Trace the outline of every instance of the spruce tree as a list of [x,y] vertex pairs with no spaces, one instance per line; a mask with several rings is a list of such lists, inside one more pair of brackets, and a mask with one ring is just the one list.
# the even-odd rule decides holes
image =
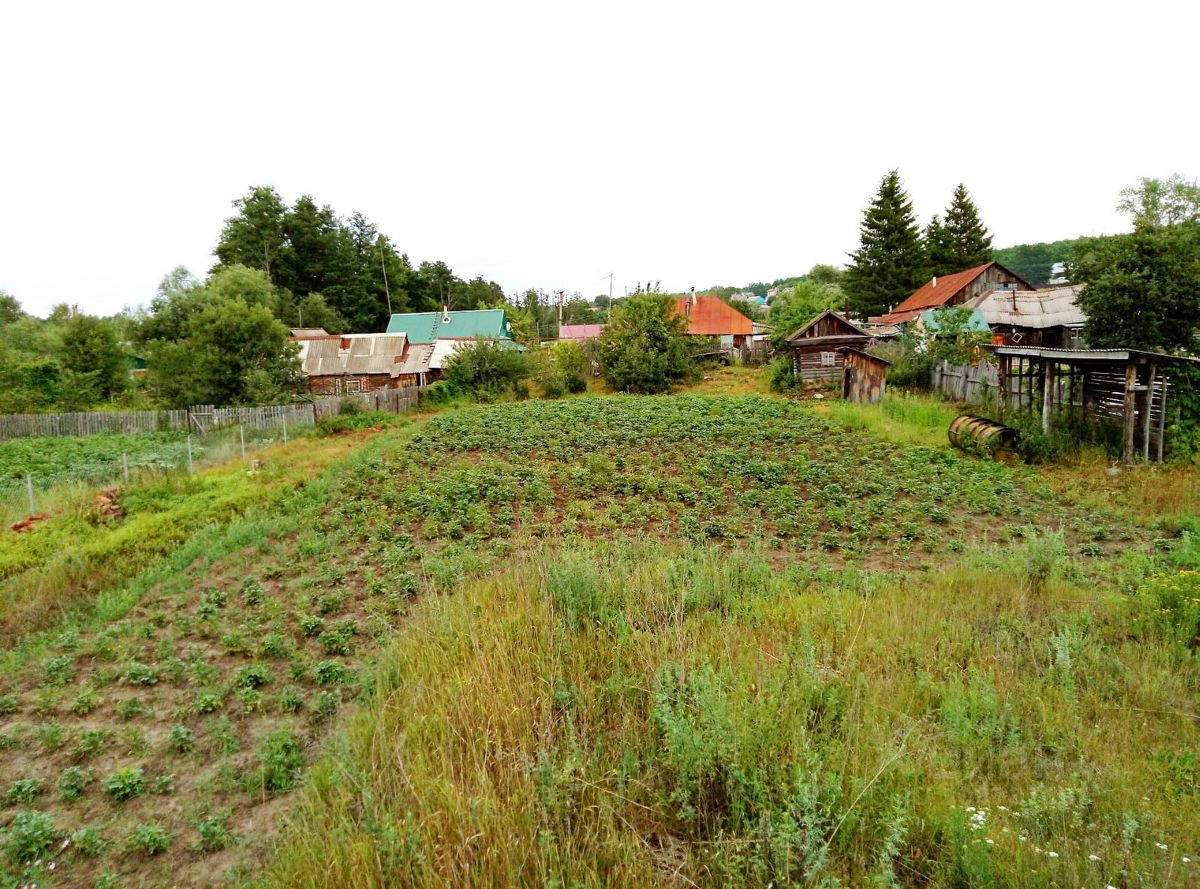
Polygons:
[[951,204],[946,208],[945,221],[941,228],[945,242],[935,252],[933,244],[929,243],[932,274],[945,275],[965,270],[990,262],[993,258],[992,237],[980,220],[978,210],[961,182],[955,190]]
[[927,252],[929,269],[932,275],[942,276],[958,270],[954,265],[957,261],[950,239],[948,231],[941,221],[940,216],[935,214],[931,219],[925,230],[924,241]]
[[927,278],[927,254],[913,210],[912,204],[904,190],[897,170],[891,170],[882,181],[878,193],[864,212],[860,248],[851,255],[852,262],[845,275],[844,288],[848,293],[852,310],[863,317],[884,314],[921,286]]

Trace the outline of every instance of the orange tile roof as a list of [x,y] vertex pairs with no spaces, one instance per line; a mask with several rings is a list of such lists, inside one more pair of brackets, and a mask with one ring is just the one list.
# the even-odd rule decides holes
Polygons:
[[693,306],[689,315],[686,306],[689,297],[678,297],[675,302],[675,312],[688,317],[688,334],[707,336],[734,335],[751,335],[753,331],[753,321],[716,296],[706,295],[697,295]]

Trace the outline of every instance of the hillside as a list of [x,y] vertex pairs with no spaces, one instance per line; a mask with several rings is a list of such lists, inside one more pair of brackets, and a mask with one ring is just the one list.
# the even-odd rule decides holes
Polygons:
[[1051,279],[1051,267],[1056,263],[1069,261],[1075,248],[1091,239],[1084,237],[1053,242],[1045,242],[1017,245],[995,250],[995,259],[1023,279],[1036,286],[1045,284]]
[[[1200,827],[1195,642],[1200,595],[1197,474],[1180,470],[1165,484],[1132,476],[1109,482],[976,460],[930,443],[944,441],[945,410],[922,400],[823,409],[751,394],[531,401],[451,410],[378,435],[302,439],[273,455],[261,480],[231,465],[180,488],[128,499],[128,522],[153,536],[152,515],[170,516],[175,543],[122,570],[98,553],[129,559],[120,525],[54,518],[25,539],[55,541],[56,563],[13,559],[0,583],[5,649],[0,679],[0,822],[12,885],[521,886],[872,885],[1197,886]],[[77,591],[78,561],[86,552],[108,579]],[[70,610],[50,607],[57,583],[74,591]],[[19,613],[48,631],[30,636],[13,629]]]

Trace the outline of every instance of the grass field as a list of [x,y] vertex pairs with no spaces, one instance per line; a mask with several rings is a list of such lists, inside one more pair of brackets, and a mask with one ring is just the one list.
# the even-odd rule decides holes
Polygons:
[[[815,407],[745,393],[648,398],[590,397],[455,409],[381,435],[313,438],[271,451],[261,476],[233,466],[129,496],[129,517],[113,525],[62,515],[25,537],[0,572],[0,833],[7,886],[521,886],[1200,886],[1199,552],[1195,470],[1173,470],[1174,495],[1155,494],[1157,479],[1131,472],[1099,491],[1102,466],[1039,470],[981,462],[944,447],[945,406],[919,400]],[[744,393],[752,385],[736,374],[701,384]]]

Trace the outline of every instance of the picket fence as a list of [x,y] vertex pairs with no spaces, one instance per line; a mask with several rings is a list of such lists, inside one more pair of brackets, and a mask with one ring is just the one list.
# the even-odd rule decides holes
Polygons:
[[985,401],[989,395],[994,398],[999,388],[999,379],[998,368],[994,365],[984,362],[974,365],[958,365],[943,361],[936,366],[932,373],[932,387],[954,401],[978,403]]
[[200,436],[211,430],[240,425],[250,429],[267,429],[285,426],[297,428],[312,427],[321,420],[339,413],[343,404],[354,400],[366,409],[397,413],[413,409],[418,405],[422,388],[410,387],[315,398],[312,402],[254,407],[220,407],[199,405],[187,410],[58,413],[54,414],[0,414],[0,440],[31,437],[79,436],[106,433],[144,433],[162,431],[188,430]]

